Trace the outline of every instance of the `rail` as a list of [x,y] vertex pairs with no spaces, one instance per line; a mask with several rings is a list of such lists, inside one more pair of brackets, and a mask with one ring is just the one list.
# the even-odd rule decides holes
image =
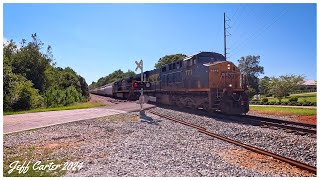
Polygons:
[[291,159],[272,153],[256,147],[242,143],[214,133],[207,131],[206,128],[187,122],[168,115],[166,115],[150,110],[149,112],[156,115],[185,125],[191,127],[196,128],[199,132],[218,139],[234,144],[254,152],[272,157],[279,160],[287,163],[297,167],[301,169],[306,170],[314,174],[316,174],[316,167]]

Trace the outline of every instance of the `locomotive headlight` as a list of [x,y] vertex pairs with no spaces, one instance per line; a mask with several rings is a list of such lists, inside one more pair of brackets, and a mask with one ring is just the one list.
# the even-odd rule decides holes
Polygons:
[[232,84],[229,84],[229,87],[232,87]]

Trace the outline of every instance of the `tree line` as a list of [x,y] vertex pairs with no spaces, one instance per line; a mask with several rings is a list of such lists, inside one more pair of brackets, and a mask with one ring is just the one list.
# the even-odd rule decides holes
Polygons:
[[129,77],[135,76],[136,74],[136,73],[130,70],[126,71],[128,72],[123,72],[123,71],[119,69],[104,77],[99,78],[97,82],[93,82],[89,85],[89,89],[93,89],[116,81],[122,79]]
[[26,110],[38,108],[43,108],[69,105],[74,103],[88,100],[89,96],[88,86],[84,78],[76,73],[72,68],[68,67],[65,68],[57,67],[52,54],[52,47],[48,45],[45,52],[42,52],[44,44],[37,36],[36,33],[31,35],[32,39],[29,43],[24,39],[18,44],[12,40],[3,44],[3,99],[4,111],[9,111]]
[[238,61],[239,65],[238,66],[242,73],[246,74],[248,79],[249,85],[248,93],[251,98],[256,94],[262,94],[268,96],[273,96],[277,98],[281,103],[281,99],[287,96],[291,93],[299,89],[305,79],[303,75],[288,74],[277,77],[271,77],[265,76],[259,80],[258,76],[261,74],[264,74],[264,67],[260,66],[260,56],[256,56],[248,55],[250,56],[241,57]]

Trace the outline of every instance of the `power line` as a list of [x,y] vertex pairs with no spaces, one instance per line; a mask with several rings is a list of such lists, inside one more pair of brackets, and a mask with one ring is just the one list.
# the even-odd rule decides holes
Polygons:
[[244,19],[240,19],[244,16],[242,16],[245,8],[245,5],[241,4],[240,3],[241,9],[239,15],[237,17],[239,18],[235,20],[234,23],[231,24],[232,27],[234,27],[238,24],[239,24],[240,21]]
[[[234,44],[232,42],[233,46],[231,47],[237,47],[245,41],[249,36],[246,38],[244,38],[236,42],[238,43]],[[256,19],[256,21],[251,24],[257,24],[258,22],[262,22],[262,20],[263,16],[261,15],[260,17]],[[246,36],[248,33],[248,31],[245,31],[240,34],[239,32],[239,37],[246,37]],[[271,7],[265,11],[267,13],[263,13],[265,17],[266,16],[271,12],[272,7]],[[262,27],[263,26],[260,26],[260,30]],[[251,37],[253,34],[252,32]]]
[[241,4],[239,2],[238,7],[235,12],[231,17],[232,20],[233,18],[237,13],[240,8]]
[[255,39],[261,35],[262,35],[263,32],[267,30],[281,18],[288,10],[288,8],[286,8],[279,14],[281,15],[275,16],[272,20],[272,21],[269,25],[265,25],[263,29],[259,32],[255,34],[251,34],[253,35],[249,37],[251,38],[246,38],[248,39],[244,44],[243,42],[242,46],[238,46],[238,47],[234,49],[234,51],[237,50],[237,51],[233,53],[233,56],[237,54],[242,48],[247,46],[247,44],[250,40],[254,40]]

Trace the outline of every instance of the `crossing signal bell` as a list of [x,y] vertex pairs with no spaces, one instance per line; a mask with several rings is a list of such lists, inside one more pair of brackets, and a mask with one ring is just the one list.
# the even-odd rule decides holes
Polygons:
[[146,89],[151,87],[151,86],[150,82],[137,81],[133,82],[133,85],[132,85],[134,89],[139,89],[143,88]]

